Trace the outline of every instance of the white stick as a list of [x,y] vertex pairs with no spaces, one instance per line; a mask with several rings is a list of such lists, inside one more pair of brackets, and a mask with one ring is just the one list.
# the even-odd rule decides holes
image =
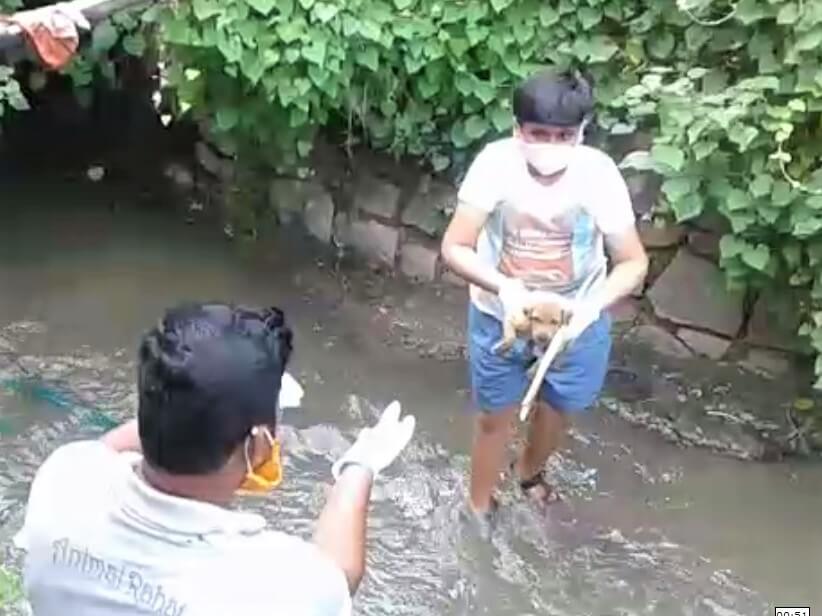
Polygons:
[[550,365],[562,349],[564,345],[566,328],[562,327],[556,333],[551,340],[545,352],[540,359],[534,376],[527,392],[522,402],[520,412],[520,420],[524,422],[527,418]]
[[[566,338],[567,326],[563,326],[556,332],[543,355],[540,359],[536,371],[521,405],[520,412],[520,421],[526,421],[549,367],[556,357],[564,348],[566,344]],[[593,289],[603,278],[605,273],[605,269],[597,269],[581,285],[576,294],[575,301],[579,301]]]

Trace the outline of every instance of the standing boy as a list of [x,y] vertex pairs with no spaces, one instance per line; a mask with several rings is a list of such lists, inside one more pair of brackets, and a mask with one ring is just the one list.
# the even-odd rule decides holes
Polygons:
[[[502,319],[549,295],[573,313],[567,349],[555,360],[544,381],[530,419],[526,445],[513,468],[523,492],[545,504],[555,496],[543,473],[545,462],[557,448],[568,427],[568,416],[589,408],[596,399],[604,382],[611,346],[608,308],[632,292],[644,279],[648,260],[637,232],[629,193],[617,166],[605,153],[582,144],[584,130],[593,113],[592,86],[578,74],[542,72],[525,81],[514,93],[514,136],[488,144],[473,162],[459,191],[459,204],[443,240],[442,253],[448,265],[471,284],[468,329],[469,356],[473,401],[477,409],[471,468],[470,506],[474,513],[484,516],[494,508],[493,492],[502,469],[513,420],[530,381],[526,373],[535,356],[525,341],[518,341],[510,351],[498,355],[493,349],[502,336]],[[606,264],[606,254],[611,266],[610,273],[594,291],[576,302],[575,291]]]

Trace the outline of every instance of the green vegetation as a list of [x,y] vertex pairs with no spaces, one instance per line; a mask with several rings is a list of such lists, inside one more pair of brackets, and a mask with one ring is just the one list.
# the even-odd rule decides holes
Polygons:
[[0,609],[7,609],[12,608],[24,599],[24,593],[22,580],[20,575],[4,566],[0,564]]
[[[28,104],[21,91],[19,84],[13,77],[13,68],[0,64],[0,120],[5,115],[8,109],[19,110],[27,110]],[[20,0],[0,0],[0,14],[9,13],[14,11],[20,8],[21,4]]]

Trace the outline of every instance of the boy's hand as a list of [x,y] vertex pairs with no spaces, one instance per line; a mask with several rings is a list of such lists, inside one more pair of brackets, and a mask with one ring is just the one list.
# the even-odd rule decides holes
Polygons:
[[502,305],[505,318],[507,318],[511,315],[517,315],[524,312],[526,308],[530,303],[531,294],[523,282],[518,279],[505,277],[500,283],[499,286],[498,296]]
[[566,339],[569,344],[577,339],[585,330],[600,318],[602,310],[601,304],[597,298],[584,298],[576,302],[573,309],[571,318],[566,328]]

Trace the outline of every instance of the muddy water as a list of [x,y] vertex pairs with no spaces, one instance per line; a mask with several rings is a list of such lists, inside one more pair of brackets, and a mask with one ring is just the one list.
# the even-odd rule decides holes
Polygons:
[[[291,315],[298,337],[294,371],[307,388],[306,408],[287,416],[283,431],[288,457],[285,487],[265,500],[241,503],[263,513],[275,526],[307,536],[321,504],[331,462],[384,403],[396,397],[420,419],[415,442],[376,486],[370,528],[369,573],[356,601],[357,614],[728,615],[767,614],[774,604],[822,605],[818,573],[822,568],[822,536],[817,515],[822,508],[822,469],[812,465],[752,465],[675,447],[600,410],[578,424],[568,447],[549,469],[571,498],[542,519],[505,483],[501,521],[492,543],[482,543],[460,517],[466,481],[468,432],[465,368],[455,352],[465,301],[460,291],[431,289],[413,294],[402,285],[347,268],[335,273],[331,258],[321,257],[294,232],[268,240],[264,250],[249,251],[227,244],[211,224],[186,224],[184,217],[143,195],[138,187],[105,183],[94,185],[57,180],[4,182],[0,208],[0,381],[28,384],[0,390],[0,535],[5,546],[19,523],[28,484],[39,461],[60,442],[100,432],[102,412],[115,421],[133,412],[132,351],[139,333],[168,305],[184,299],[226,299],[251,303],[278,303]],[[7,549],[12,564],[20,556]]]

